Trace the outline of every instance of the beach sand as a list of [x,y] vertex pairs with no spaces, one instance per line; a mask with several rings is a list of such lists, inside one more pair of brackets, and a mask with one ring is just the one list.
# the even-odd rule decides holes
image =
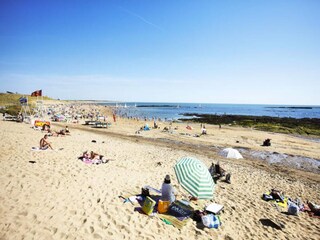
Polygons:
[[[217,149],[225,147],[241,147],[264,151],[271,151],[320,159],[320,143],[288,135],[262,132],[249,129],[223,126],[221,130],[214,126],[206,125],[209,135],[198,138],[191,136],[200,132],[200,124],[192,124],[194,131],[185,130],[186,123],[176,124],[179,129],[171,133],[160,132],[169,123],[160,123],[160,129],[135,133],[145,122],[120,119],[108,129],[92,129],[80,124],[68,124],[72,136],[60,137],[49,137],[55,150],[31,151],[31,147],[37,147],[44,133],[34,130],[28,124],[0,121],[1,149],[0,235],[0,239],[319,239],[320,219],[312,218],[305,213],[294,216],[283,213],[270,203],[262,200],[261,195],[272,188],[280,189],[292,198],[320,202],[320,179],[319,174],[300,171],[249,159],[231,160],[218,156]],[[119,195],[128,196],[140,193],[143,186],[148,185],[159,189],[166,174],[170,174],[174,186],[179,194],[187,194],[177,181],[173,168],[174,164],[183,156],[192,156],[202,160],[208,167],[219,160],[221,165],[232,174],[232,184],[220,182],[216,185],[214,202],[225,205],[221,215],[222,225],[217,229],[202,228],[191,220],[180,230],[173,226],[167,225],[156,216],[149,217],[134,210],[136,206],[123,202]],[[93,150],[112,160],[105,164],[97,165],[88,165],[77,159],[86,150]],[[267,149],[260,146],[265,138],[272,138],[272,146]],[[279,230],[272,226],[272,222],[283,227]],[[53,124],[57,130],[66,124]]]

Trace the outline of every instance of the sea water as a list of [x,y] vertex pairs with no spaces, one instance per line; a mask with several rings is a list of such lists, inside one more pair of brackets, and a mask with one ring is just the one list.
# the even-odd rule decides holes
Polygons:
[[198,103],[166,103],[144,102],[125,102],[120,103],[100,102],[99,105],[106,105],[114,107],[118,113],[129,117],[152,118],[159,118],[163,119],[176,120],[180,118],[187,118],[182,115],[186,113],[191,114],[196,114],[239,115],[262,116],[280,117],[303,118],[320,118],[320,106],[305,106],[283,105],[269,105],[247,104],[220,104]]

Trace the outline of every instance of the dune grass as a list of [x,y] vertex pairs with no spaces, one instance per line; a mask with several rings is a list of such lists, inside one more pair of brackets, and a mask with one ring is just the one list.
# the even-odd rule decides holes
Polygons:
[[[21,108],[21,106],[19,100],[20,97],[27,97],[28,99],[28,103],[30,104],[30,108],[34,107],[36,103],[37,97],[31,97],[31,95],[21,94],[16,94],[0,93],[0,107],[1,105],[0,113],[6,113],[12,115],[16,115],[20,112]],[[43,96],[43,100],[53,100],[53,99],[46,96]]]

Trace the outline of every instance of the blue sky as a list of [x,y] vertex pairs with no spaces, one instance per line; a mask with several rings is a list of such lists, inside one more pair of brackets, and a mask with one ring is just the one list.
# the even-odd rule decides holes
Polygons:
[[320,105],[320,0],[260,1],[216,1],[212,0],[188,1],[133,1],[19,1],[1,0],[0,5],[0,91],[11,91],[23,93],[30,93],[37,89],[43,89],[44,94],[55,98],[66,99],[95,99],[100,100],[178,102],[283,104]]

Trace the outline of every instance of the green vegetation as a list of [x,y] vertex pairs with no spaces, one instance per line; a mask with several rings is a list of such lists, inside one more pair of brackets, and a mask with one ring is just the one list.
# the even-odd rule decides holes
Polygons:
[[[1,108],[0,109],[0,113],[6,113],[12,115],[16,115],[20,112],[21,106],[19,100],[19,98],[24,96],[27,97],[31,108],[36,105],[35,104],[37,99],[37,97],[31,97],[30,95],[20,94],[16,94],[0,93],[0,104]],[[53,99],[46,96],[43,96],[43,100],[51,100]]]
[[221,115],[199,114],[185,114],[185,116],[196,116],[196,118],[190,119],[179,119],[185,121],[190,121],[202,123],[217,124],[225,124],[253,128],[258,130],[274,132],[289,134],[294,134],[314,136],[320,137],[320,119],[312,118],[294,119],[296,118],[283,118],[263,116],[250,116],[228,115]]

